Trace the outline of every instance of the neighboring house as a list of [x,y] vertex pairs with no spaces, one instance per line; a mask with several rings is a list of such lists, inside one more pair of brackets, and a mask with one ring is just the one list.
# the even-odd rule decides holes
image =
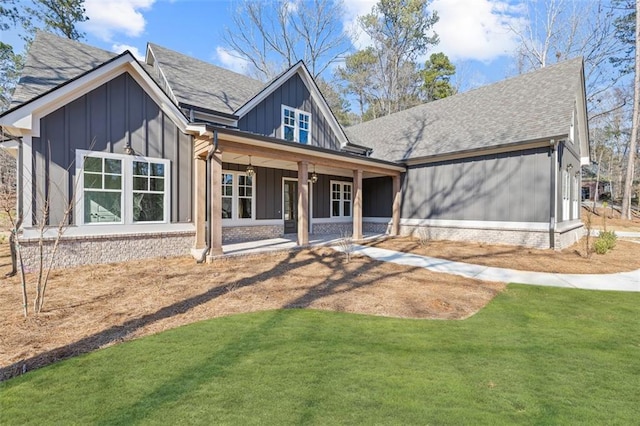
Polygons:
[[352,234],[357,241],[364,232],[410,233],[424,227],[435,238],[456,238],[558,248],[574,243],[581,230],[577,207],[580,164],[589,159],[582,60],[574,60],[343,130],[302,62],[266,84],[150,43],[144,61],[138,61],[128,52],[118,55],[46,33],[39,33],[32,45],[11,109],[0,116],[3,133],[14,141],[4,143],[19,152],[19,209],[24,217],[22,245],[28,257],[33,255],[44,210],[46,223],[54,229],[62,221],[69,224],[61,241],[58,265],[116,261],[139,257],[181,255],[190,252],[198,259],[221,253],[223,242],[269,238],[294,233],[300,245],[308,243],[309,234]]
[[[596,180],[592,178],[586,179],[583,178],[582,183],[582,200],[588,200],[593,201],[596,194]],[[610,182],[602,180],[598,182],[598,200],[610,200],[612,195],[611,186]]]

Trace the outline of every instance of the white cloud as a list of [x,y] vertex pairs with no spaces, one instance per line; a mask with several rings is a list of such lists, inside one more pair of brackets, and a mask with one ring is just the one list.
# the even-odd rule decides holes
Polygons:
[[433,0],[432,9],[437,11],[440,19],[434,28],[441,41],[434,49],[445,53],[452,61],[472,59],[487,62],[502,56],[512,54],[517,45],[516,37],[511,28],[520,29],[525,22],[523,15],[523,10],[520,6],[510,4],[504,0]]
[[82,29],[87,32],[106,41],[111,41],[114,34],[123,34],[130,37],[136,37],[141,35],[145,28],[146,22],[141,11],[149,10],[156,0],[86,0],[85,3],[86,14],[90,19],[83,24]]
[[368,14],[372,11],[373,6],[377,3],[377,0],[360,0],[358,1],[349,1],[344,3],[345,13],[343,19],[343,27],[351,36],[352,41],[356,49],[362,49],[371,45],[371,40],[369,36],[360,29],[358,22],[358,17]]
[[116,43],[112,45],[112,51],[117,53],[121,53],[127,50],[131,52],[135,58],[139,60],[143,60],[144,59],[144,55],[140,53],[139,49],[137,47],[125,44]]
[[[488,62],[500,56],[512,54],[517,44],[515,35],[509,28],[521,28],[525,21],[523,17],[525,12],[520,5],[511,3],[507,0],[434,0],[429,9],[437,12],[440,18],[434,27],[435,32],[439,35],[440,43],[431,51],[441,51],[448,55],[451,60],[456,61],[472,59]],[[359,0],[345,2],[345,15],[343,19],[343,25],[346,30],[352,32],[352,40],[356,48],[360,49],[371,45],[371,40],[363,31],[359,30],[357,17],[370,13],[377,0]]]
[[217,46],[214,59],[223,67],[236,72],[244,74],[248,74],[250,67],[250,63],[246,60],[235,55],[234,52],[224,48],[225,47]]

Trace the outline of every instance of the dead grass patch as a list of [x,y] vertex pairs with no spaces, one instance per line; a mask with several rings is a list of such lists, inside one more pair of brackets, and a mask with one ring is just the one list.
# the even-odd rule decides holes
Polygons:
[[[621,215],[617,209],[609,207],[606,210],[601,207],[597,207],[593,213],[594,215],[592,219],[594,229],[602,229],[604,226],[606,216],[606,225],[608,231],[640,232],[640,216],[634,213],[631,220],[620,219]],[[582,219],[586,216],[591,209],[588,209],[582,206]]]
[[406,237],[378,241],[370,244],[377,247],[462,262],[511,269],[540,272],[582,274],[600,274],[624,272],[640,269],[640,256],[638,256],[638,244],[628,241],[618,241],[615,248],[604,255],[593,254],[590,259],[583,257],[584,245],[582,241],[562,251],[544,250],[513,246],[451,241],[431,241],[425,245],[421,244],[419,240]]
[[[430,272],[422,269],[379,262],[363,257],[357,257],[346,263],[343,255],[327,248],[318,248],[268,255],[217,260],[209,265],[197,264],[190,258],[157,259],[106,265],[96,265],[55,271],[52,275],[43,314],[24,319],[21,312],[20,286],[17,277],[0,280],[0,380],[18,374],[25,365],[27,370],[61,359],[127,340],[206,319],[244,312],[286,308],[310,308],[395,317],[441,319],[459,319],[468,317],[479,310],[504,288],[503,284],[486,282]],[[0,256],[0,274],[9,271],[6,244],[0,246],[4,251]]]

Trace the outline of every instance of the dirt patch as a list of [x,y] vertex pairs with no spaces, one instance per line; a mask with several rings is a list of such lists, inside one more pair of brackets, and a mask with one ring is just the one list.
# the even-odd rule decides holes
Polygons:
[[[606,226],[607,230],[631,232],[640,232],[640,217],[637,213],[633,212],[633,216],[631,220],[622,219],[619,211],[614,208],[609,207],[605,209],[598,206],[592,214],[592,228],[597,229],[602,229]],[[587,216],[591,210],[584,207],[582,207],[581,216],[583,222],[585,222]]]
[[600,274],[633,271],[640,268],[640,256],[638,256],[638,244],[628,241],[618,241],[615,248],[604,255],[593,254],[590,258],[583,257],[584,243],[580,242],[562,251],[546,250],[541,250],[512,246],[450,241],[429,241],[423,246],[418,240],[406,237],[385,240],[369,244],[376,247],[474,264],[528,271],[579,274]]
[[[426,270],[379,262],[363,257],[356,257],[346,264],[343,255],[325,247],[277,254],[219,260],[212,264],[195,264],[191,258],[160,259],[83,267],[55,271],[51,278],[44,313],[24,319],[21,310],[21,292],[17,277],[0,280],[0,380],[51,362],[123,341],[206,319],[244,312],[286,308],[311,308],[396,317],[437,319],[459,319],[468,317],[479,310],[504,288],[503,284],[486,282],[430,272]],[[5,244],[0,246],[0,273],[8,272],[8,251]]]

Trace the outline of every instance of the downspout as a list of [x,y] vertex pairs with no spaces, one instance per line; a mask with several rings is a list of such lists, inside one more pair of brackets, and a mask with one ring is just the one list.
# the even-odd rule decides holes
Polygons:
[[205,198],[205,214],[206,218],[205,223],[205,239],[206,245],[205,250],[203,250],[201,258],[197,260],[197,263],[202,263],[205,261],[206,257],[210,250],[211,246],[211,236],[210,229],[211,225],[210,210],[210,202],[212,194],[211,181],[211,167],[210,162],[218,148],[218,131],[214,129],[213,143],[208,152],[206,158]]
[[552,139],[550,142],[550,156],[551,160],[550,163],[550,170],[551,192],[549,226],[549,243],[551,249],[555,249],[555,234],[557,227],[557,220],[556,216],[557,212],[557,202],[558,190],[557,186],[558,172],[558,147],[559,141]]

